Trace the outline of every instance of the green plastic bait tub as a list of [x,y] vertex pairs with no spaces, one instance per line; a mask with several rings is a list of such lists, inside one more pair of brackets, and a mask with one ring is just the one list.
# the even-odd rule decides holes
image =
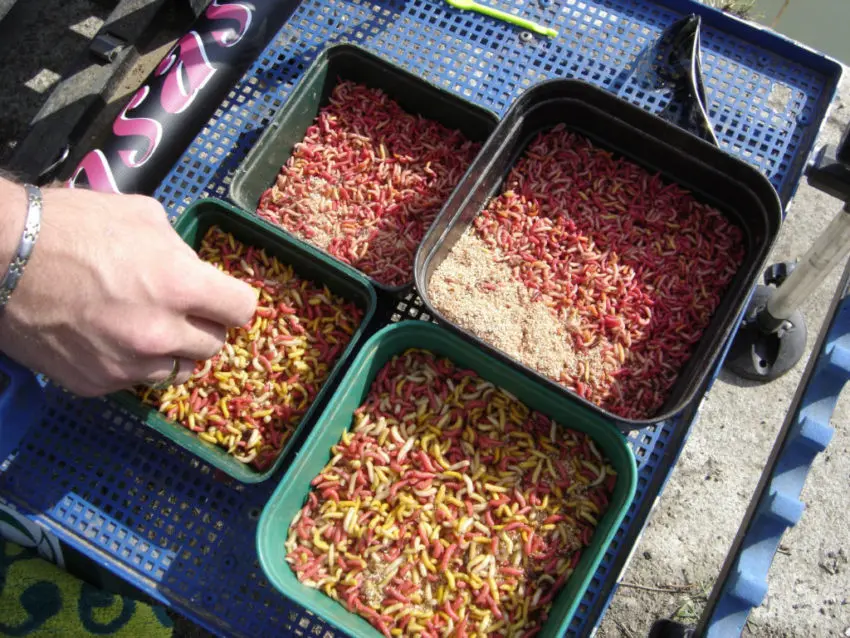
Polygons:
[[[381,90],[405,110],[462,132],[467,139],[484,143],[499,122],[495,114],[462,99],[358,47],[348,44],[329,47],[317,57],[248,155],[235,171],[228,198],[246,211],[255,212],[262,194],[274,184],[282,166],[288,161],[296,144],[301,143],[322,108],[329,104],[330,95],[341,79],[350,81]],[[400,286],[389,286],[369,278],[378,291],[396,294],[409,288],[413,281],[412,272],[410,282]],[[455,196],[450,195],[443,207]]]
[[218,446],[201,440],[192,432],[167,418],[130,391],[116,393],[111,397],[120,405],[158,432],[202,459],[208,464],[245,483],[257,483],[267,479],[277,470],[301,432],[314,421],[319,412],[318,407],[322,404],[351,354],[359,344],[375,310],[376,295],[369,281],[353,269],[340,265],[314,248],[292,238],[261,219],[247,214],[221,201],[208,199],[200,200],[187,209],[175,224],[175,230],[193,249],[198,250],[205,235],[211,227],[218,227],[247,245],[265,249],[267,255],[293,267],[297,275],[318,284],[324,284],[334,293],[354,303],[364,311],[363,320],[309,408],[272,465],[262,472],[238,461]]
[[634,457],[623,435],[613,425],[589,410],[563,397],[451,333],[430,323],[409,321],[384,328],[367,342],[353,362],[304,445],[265,507],[258,526],[257,540],[260,562],[267,577],[281,593],[338,628],[358,638],[380,638],[381,634],[366,621],[320,591],[301,584],[287,563],[285,543],[291,521],[306,501],[312,479],[320,473],[330,458],[330,448],[339,442],[342,434],[351,425],[354,410],[361,405],[376,375],[390,358],[410,348],[421,348],[449,358],[459,366],[477,371],[482,377],[509,391],[528,406],[575,430],[588,433],[618,473],[618,479],[607,511],[598,524],[590,545],[585,550],[573,574],[555,600],[541,637],[556,637],[564,633],[601,559],[634,497],[637,472]]

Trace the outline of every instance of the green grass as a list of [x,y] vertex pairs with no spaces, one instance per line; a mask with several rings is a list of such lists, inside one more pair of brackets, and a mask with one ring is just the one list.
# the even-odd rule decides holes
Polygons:
[[671,619],[680,623],[687,625],[695,625],[700,618],[707,601],[713,585],[709,582],[702,583],[696,583],[687,588],[683,593],[684,594],[679,600],[677,610],[671,615]]
[[748,19],[754,19],[758,16],[754,12],[755,4],[756,0],[703,0],[704,3],[741,18]]

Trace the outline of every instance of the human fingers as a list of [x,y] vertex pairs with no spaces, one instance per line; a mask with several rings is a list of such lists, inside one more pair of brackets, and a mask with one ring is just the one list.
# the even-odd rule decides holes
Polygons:
[[189,315],[228,327],[245,325],[253,317],[257,303],[257,292],[252,286],[225,273],[210,264],[198,260],[183,280],[183,289],[182,293],[183,309]]
[[[191,378],[196,365],[194,360],[181,357],[158,357],[141,361],[134,375],[135,379],[133,385],[142,384],[151,386],[158,385],[168,382],[169,386],[183,384]],[[170,376],[176,371],[176,375],[172,381]]]
[[225,326],[203,319],[195,317],[186,317],[186,319],[175,327],[173,338],[174,345],[169,354],[195,361],[200,361],[208,359],[216,355],[224,345],[227,332]]

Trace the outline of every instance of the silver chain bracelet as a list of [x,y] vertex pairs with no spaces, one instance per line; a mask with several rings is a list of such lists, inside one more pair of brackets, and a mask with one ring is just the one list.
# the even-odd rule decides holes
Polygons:
[[39,188],[29,184],[24,184],[27,197],[27,215],[23,233],[15,254],[5,274],[0,282],[0,311],[7,304],[11,295],[16,288],[32,255],[40,231],[43,206],[42,194]]

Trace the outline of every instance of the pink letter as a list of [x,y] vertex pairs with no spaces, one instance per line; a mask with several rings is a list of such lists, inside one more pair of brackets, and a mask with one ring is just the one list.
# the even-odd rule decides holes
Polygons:
[[190,30],[175,46],[155,70],[155,76],[159,77],[167,73],[162,89],[160,98],[162,106],[167,113],[176,114],[182,112],[191,105],[197,95],[215,73],[215,69],[208,60],[203,42],[199,34]]
[[235,3],[224,5],[220,5],[218,0],[213,0],[206,12],[206,16],[212,20],[232,20],[238,22],[238,31],[231,28],[220,30],[213,30],[212,35],[218,44],[226,48],[228,48],[238,43],[247,31],[250,26],[252,18],[252,9],[247,5]]
[[80,163],[77,169],[65,185],[71,188],[75,188],[80,176],[84,174],[91,190],[116,193],[120,192],[116,184],[110,167],[102,151],[95,149],[87,154]]
[[144,101],[150,92],[150,87],[146,85],[140,88],[115,120],[113,126],[113,131],[116,136],[137,136],[145,138],[147,142],[146,150],[139,156],[139,150],[122,150],[117,152],[124,163],[131,168],[137,168],[144,165],[158,147],[162,138],[162,125],[152,118],[128,118],[127,113],[136,108]]

